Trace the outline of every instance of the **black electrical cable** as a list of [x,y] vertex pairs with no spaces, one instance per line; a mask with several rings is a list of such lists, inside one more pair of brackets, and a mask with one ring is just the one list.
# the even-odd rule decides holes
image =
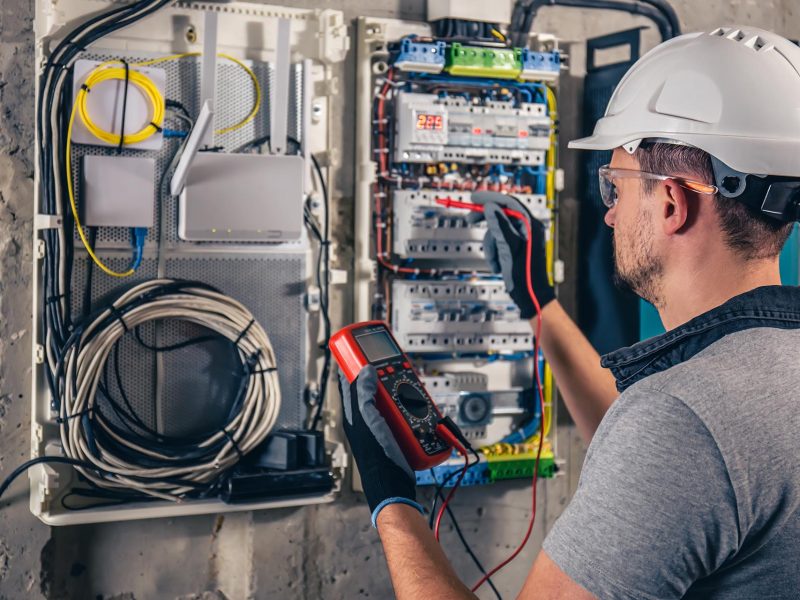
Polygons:
[[[39,464],[53,463],[56,464],[65,464],[82,468],[106,475],[116,475],[112,472],[101,468],[89,462],[62,456],[41,456],[29,460],[15,468],[3,481],[0,485],[0,500],[13,481],[30,468]],[[194,483],[165,477],[164,481],[173,481],[185,486],[194,487],[201,487]],[[145,480],[145,478],[132,475],[128,475],[129,478],[136,480]]]
[[318,428],[326,396],[328,382],[331,366],[331,352],[329,348],[329,343],[331,335],[331,325],[329,312],[330,286],[330,256],[329,252],[330,240],[330,206],[328,190],[320,164],[312,153],[311,159],[322,189],[324,208],[323,238],[320,242],[320,258],[318,258],[318,277],[319,275],[319,261],[324,262],[324,277],[320,288],[321,292],[320,305],[323,318],[324,329],[323,356],[323,369],[320,377],[318,401],[311,425],[312,431]]
[[[444,507],[452,522],[455,531],[468,555],[469,555],[482,575],[486,575],[486,571],[479,559],[474,553],[471,547],[467,541],[453,512],[449,504]],[[498,600],[503,598],[489,577],[486,582],[494,592]],[[434,501],[438,498],[444,501],[445,499],[442,493],[442,488],[437,484],[434,496]],[[433,479],[434,483],[438,483],[436,477],[435,470],[431,467],[430,472]],[[435,512],[435,501],[431,511],[431,517]],[[445,481],[449,480],[450,476],[459,473],[455,470]]]
[[672,29],[672,35],[675,36],[681,35],[680,21],[674,9],[667,0],[641,0],[641,1],[652,5],[662,12],[669,22]]
[[680,26],[677,16],[672,8],[666,0],[640,0],[628,2],[613,0],[533,0],[527,4],[518,1],[512,14],[512,23],[511,27],[512,43],[519,46],[525,46],[536,14],[541,6],[561,6],[577,8],[600,9],[614,10],[647,17],[657,25],[663,41],[680,34]]
[[[83,316],[87,318],[92,311],[92,284],[94,268],[94,262],[88,255],[86,258],[87,263],[85,279],[85,285],[83,299]],[[90,244],[92,248],[96,247],[97,231],[97,227],[89,227],[89,236]]]
[[[442,492],[443,489],[447,484],[449,482],[460,474],[461,468],[455,469],[445,477],[443,481],[437,485],[430,509],[429,514],[429,527],[433,530],[437,505],[437,501]],[[472,449],[473,456],[475,457],[475,461],[469,464],[468,470],[480,462],[480,456]],[[434,476],[434,483],[436,480]]]

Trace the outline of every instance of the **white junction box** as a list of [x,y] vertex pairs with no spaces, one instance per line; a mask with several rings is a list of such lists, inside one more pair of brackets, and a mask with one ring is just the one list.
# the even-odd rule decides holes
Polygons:
[[153,217],[155,162],[153,158],[86,155],[83,159],[83,221],[86,226],[153,227]]

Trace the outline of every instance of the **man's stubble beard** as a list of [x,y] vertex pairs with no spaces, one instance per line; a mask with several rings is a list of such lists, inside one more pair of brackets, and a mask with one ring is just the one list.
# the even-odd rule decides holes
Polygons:
[[655,255],[653,247],[653,227],[645,214],[641,213],[637,218],[635,230],[631,239],[621,247],[617,238],[616,229],[612,232],[612,242],[614,253],[614,283],[620,289],[630,291],[659,308],[663,305],[662,288],[663,262],[660,257]]

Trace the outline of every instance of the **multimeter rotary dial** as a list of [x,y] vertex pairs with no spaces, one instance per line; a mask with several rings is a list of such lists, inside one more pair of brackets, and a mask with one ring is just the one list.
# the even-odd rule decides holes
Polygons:
[[396,382],[393,392],[393,396],[397,401],[404,410],[415,419],[424,419],[429,415],[430,409],[429,401],[418,385],[409,380],[405,379]]

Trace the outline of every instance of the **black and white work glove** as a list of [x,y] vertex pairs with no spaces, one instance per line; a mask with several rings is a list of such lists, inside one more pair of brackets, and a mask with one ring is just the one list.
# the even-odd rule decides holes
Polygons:
[[[473,212],[469,218],[473,223],[485,218],[489,226],[483,244],[486,259],[494,273],[502,274],[507,292],[518,307],[522,318],[530,320],[537,312],[527,289],[526,268],[527,239],[524,224],[517,219],[507,216],[502,209],[509,208],[525,214],[530,214],[522,203],[511,196],[495,192],[474,192],[471,196],[472,202],[484,205],[484,213]],[[555,291],[549,280],[546,262],[546,227],[539,221],[531,216],[532,243],[531,272],[532,287],[541,308],[555,299]]]
[[414,507],[424,514],[422,506],[416,502],[416,478],[386,422],[376,407],[375,398],[378,382],[377,372],[372,365],[365,365],[354,382],[350,385],[340,370],[339,383],[344,412],[344,429],[360,474],[364,491],[372,516],[372,523],[375,528],[379,512],[386,506],[393,503],[403,503]]

